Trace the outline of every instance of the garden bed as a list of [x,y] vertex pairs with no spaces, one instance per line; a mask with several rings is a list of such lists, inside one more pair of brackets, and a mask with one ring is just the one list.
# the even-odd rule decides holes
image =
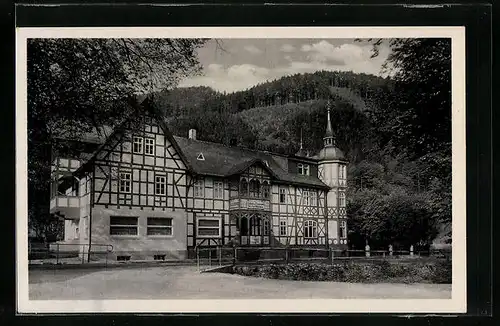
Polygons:
[[233,266],[231,273],[248,276],[285,280],[318,281],[344,282],[357,283],[424,283],[451,284],[451,260],[439,260],[432,262],[427,261],[421,262],[416,261],[411,264],[405,263],[403,264],[396,261],[392,262],[386,261],[360,262],[353,261],[345,262],[339,262],[332,264],[299,263],[281,264],[241,265]]

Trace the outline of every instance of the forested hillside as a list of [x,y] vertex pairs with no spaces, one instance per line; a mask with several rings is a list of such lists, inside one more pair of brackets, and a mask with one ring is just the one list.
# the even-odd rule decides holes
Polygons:
[[235,93],[223,94],[206,87],[192,87],[159,93],[155,96],[158,106],[163,109],[175,134],[186,136],[189,128],[196,128],[200,139],[290,154],[297,152],[302,133],[305,149],[315,154],[321,147],[326,124],[326,101],[330,100],[332,110],[332,123],[338,146],[345,152],[349,160],[348,177],[349,181],[348,210],[350,221],[349,237],[352,245],[359,248],[367,241],[374,247],[385,247],[390,244],[407,248],[411,245],[427,246],[437,237],[440,229],[451,222],[451,111],[448,52],[441,52],[449,46],[440,39],[426,44],[421,43],[394,45],[397,55],[399,46],[426,47],[431,50],[429,55],[438,55],[441,61],[430,61],[417,67],[425,72],[438,70],[438,81],[432,75],[418,74],[396,75],[391,79],[362,74],[320,71],[316,73],[288,76]]

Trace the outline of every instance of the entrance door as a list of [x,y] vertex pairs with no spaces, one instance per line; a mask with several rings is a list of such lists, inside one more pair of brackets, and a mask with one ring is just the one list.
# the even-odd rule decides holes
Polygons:
[[238,223],[240,235],[240,244],[243,246],[256,246],[269,245],[270,241],[270,224],[268,219],[261,214],[250,214],[247,216],[243,216],[238,218]]

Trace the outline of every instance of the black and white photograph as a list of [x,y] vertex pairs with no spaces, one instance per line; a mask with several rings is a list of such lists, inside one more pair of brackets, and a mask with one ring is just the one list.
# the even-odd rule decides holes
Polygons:
[[18,304],[24,312],[457,312],[465,310],[465,63],[464,30],[460,28],[225,28],[135,28],[17,29],[17,196]]

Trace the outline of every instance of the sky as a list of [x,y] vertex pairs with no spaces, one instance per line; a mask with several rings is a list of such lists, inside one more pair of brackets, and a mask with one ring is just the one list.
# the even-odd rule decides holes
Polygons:
[[390,52],[389,48],[385,43],[381,44],[379,57],[371,58],[371,44],[365,41],[356,43],[353,39],[263,39],[227,39],[211,40],[198,50],[198,58],[203,68],[200,75],[188,77],[182,80],[178,86],[182,87],[195,86],[208,86],[218,91],[232,92],[247,89],[259,83],[297,73],[315,72],[319,70],[340,71],[348,71],[378,75],[382,75],[381,67]]

